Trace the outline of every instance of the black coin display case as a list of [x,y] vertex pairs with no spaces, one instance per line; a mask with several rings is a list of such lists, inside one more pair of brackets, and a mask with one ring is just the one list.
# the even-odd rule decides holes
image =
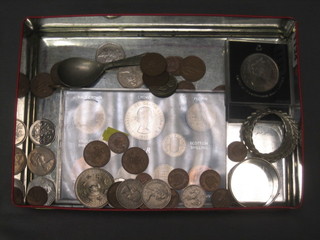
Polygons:
[[[89,209],[79,202],[74,191],[74,186],[77,176],[88,167],[83,160],[83,148],[92,140],[105,140],[109,130],[113,129],[128,133],[131,147],[136,146],[145,150],[149,156],[149,165],[145,171],[153,177],[167,181],[168,172],[175,168],[181,168],[189,172],[189,185],[199,185],[199,176],[205,169],[214,169],[221,177],[219,189],[227,189],[232,199],[229,205],[215,206],[212,202],[213,192],[206,192],[206,202],[199,208],[186,208],[181,200],[176,208],[163,210],[221,210],[248,208],[298,208],[302,203],[303,169],[303,123],[297,45],[297,24],[294,19],[287,17],[191,15],[122,15],[118,16],[82,16],[30,17],[23,21],[21,42],[18,85],[23,75],[32,82],[39,73],[51,73],[54,64],[71,57],[79,57],[95,60],[98,47],[108,43],[120,45],[127,57],[149,52],[161,53],[164,57],[173,56],[196,56],[202,59],[207,67],[202,79],[194,83],[196,90],[177,89],[173,95],[163,98],[156,97],[143,85],[137,88],[123,88],[118,79],[120,69],[112,69],[104,73],[96,84],[89,88],[77,88],[58,86],[50,96],[43,98],[36,97],[30,90],[25,96],[17,97],[16,117],[17,121],[15,150],[21,149],[27,159],[34,148],[43,147],[52,151],[55,157],[54,162],[50,163],[44,161],[42,167],[48,164],[54,165],[53,170],[42,176],[33,173],[27,164],[19,174],[12,173],[12,190],[19,188],[23,195],[18,204],[13,190],[13,202],[20,207]],[[129,128],[128,111],[140,105],[153,108],[156,120],[152,126],[148,126],[151,120],[136,120],[142,129],[139,135]],[[125,171],[121,165],[121,154],[112,153],[110,161],[104,168],[118,181],[137,177]],[[47,190],[48,200],[43,206],[28,205],[25,200],[28,190],[33,186],[41,186]],[[242,142],[247,150],[246,158],[236,162],[229,158],[228,147],[233,142]],[[53,124],[53,130],[49,133],[40,126],[37,131],[30,128],[39,120],[48,121]],[[149,128],[157,127],[146,140],[140,135]],[[98,210],[118,210],[107,205]],[[55,137],[47,143],[43,139],[49,135]],[[272,85],[263,85],[263,81],[271,82]],[[180,76],[176,76],[178,82],[184,79]],[[39,143],[33,139],[38,134]],[[15,163],[15,153],[13,159],[13,170]]]

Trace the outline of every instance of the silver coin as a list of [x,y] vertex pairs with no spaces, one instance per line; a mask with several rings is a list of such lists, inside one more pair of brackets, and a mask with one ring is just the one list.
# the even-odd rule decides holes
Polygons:
[[160,209],[166,207],[169,202],[170,202],[171,198],[171,192],[170,188],[167,183],[161,180],[157,179],[153,179],[146,183],[143,188],[142,195],[142,199],[145,206],[151,209],[155,208]]
[[108,202],[107,197],[107,192],[109,188],[114,182],[113,176],[105,170],[100,168],[91,168],[83,171],[77,178],[75,184],[75,193],[79,201],[85,206],[91,208],[101,208],[105,206]]
[[186,142],[185,138],[181,135],[176,133],[173,133],[168,135],[163,139],[162,144],[162,148],[165,153],[172,157],[176,157],[180,156],[185,152],[186,148]]
[[195,103],[187,110],[187,114],[186,119],[188,124],[192,129],[196,131],[203,132],[209,130],[214,125],[216,117],[216,114],[213,109],[215,109],[209,104],[204,103],[200,102],[202,103]]
[[16,147],[15,151],[15,155],[14,170],[14,174],[16,175],[22,172],[25,168],[27,164],[27,158],[25,154],[21,149]]
[[119,45],[112,43],[108,43],[101,46],[97,49],[96,56],[96,61],[97,61],[101,63],[107,63],[119,60],[125,58],[125,53],[122,47]]
[[152,174],[154,179],[159,179],[165,181],[167,184],[168,182],[168,176],[170,172],[174,169],[174,167],[168,164],[162,164],[158,166],[154,169],[153,174]]
[[38,145],[48,145],[54,141],[55,137],[55,125],[50,121],[46,119],[41,119],[43,120],[38,120],[36,121],[31,125],[29,134],[32,141],[34,143]]
[[181,197],[181,199],[185,207],[190,208],[202,208],[206,200],[206,196],[205,192],[200,186],[196,185],[190,185],[183,190]]
[[272,58],[265,54],[261,53],[255,53],[246,57],[242,63],[240,71],[241,78],[246,87],[256,92],[265,92],[269,91],[275,87],[278,82],[279,78],[279,71],[278,67],[276,63]]
[[116,194],[117,199],[121,206],[128,209],[136,209],[140,207],[143,203],[142,198],[142,192],[143,186],[140,181],[132,179],[127,179],[119,185],[117,189]]
[[47,206],[49,206],[55,201],[56,193],[56,188],[54,182],[49,179],[45,177],[37,177],[30,182],[27,188],[27,193],[32,188],[37,186],[41,187],[46,190],[48,197],[47,202],[43,205]]
[[22,143],[26,138],[27,134],[27,129],[25,124],[20,120],[16,120],[16,129],[15,144],[18,145]]
[[41,176],[47,175],[53,171],[56,165],[56,160],[55,155],[49,148],[45,147],[37,147],[30,152],[27,160],[27,164],[30,171],[35,174]]
[[146,101],[141,101],[137,102],[130,106],[125,115],[125,125],[127,130],[131,136],[137,139],[142,140],[149,140],[154,138],[158,136],[161,132],[163,128],[165,123],[165,119],[164,115],[162,111],[158,105],[150,101],[144,100]]
[[139,66],[128,66],[130,67],[125,67],[119,68],[117,75],[117,78],[121,86],[125,88],[138,88],[142,86],[143,85],[142,72]]

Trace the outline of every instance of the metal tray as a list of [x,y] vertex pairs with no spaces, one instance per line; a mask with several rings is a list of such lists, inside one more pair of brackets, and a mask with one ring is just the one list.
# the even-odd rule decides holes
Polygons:
[[[118,69],[110,70],[103,74],[99,82],[92,88],[73,89],[63,88],[58,89],[48,98],[37,98],[30,93],[25,97],[17,98],[17,119],[25,123],[27,130],[37,119],[48,119],[54,123],[56,131],[55,141],[48,146],[56,155],[57,163],[54,171],[44,177],[52,181],[56,188],[46,189],[51,195],[55,193],[55,198],[43,208],[83,208],[73,192],[75,179],[87,166],[81,166],[82,150],[89,141],[97,139],[101,140],[103,131],[109,127],[125,132],[124,115],[128,108],[137,102],[150,101],[159,106],[165,117],[165,126],[158,138],[145,141],[129,136],[132,146],[138,146],[146,150],[151,160],[146,171],[154,177],[162,177],[153,173],[159,166],[167,169],[182,168],[189,172],[194,167],[212,168],[218,172],[222,179],[219,188],[232,190],[235,204],[219,209],[262,208],[295,208],[300,206],[302,198],[302,158],[300,142],[290,154],[274,162],[257,159],[254,153],[249,153],[245,162],[239,163],[229,160],[227,146],[234,141],[242,141],[241,127],[250,115],[260,109],[275,109],[285,113],[301,126],[301,112],[298,65],[296,46],[296,21],[290,18],[223,16],[79,16],[71,17],[26,18],[23,24],[23,30],[19,71],[32,80],[39,73],[49,73],[54,64],[70,57],[81,57],[94,60],[98,48],[105,43],[112,43],[121,45],[127,57],[147,52],[157,52],[165,56],[177,56],[186,57],[192,55],[201,57],[206,65],[206,72],[203,78],[195,83],[196,91],[178,91],[169,98],[160,98],[153,96],[145,86],[135,89],[124,89],[117,80]],[[285,72],[279,72],[284,82],[282,90],[271,96],[255,96],[245,91],[236,82],[236,54],[258,52],[262,49],[271,49],[283,47]],[[284,124],[277,118],[262,118],[256,123],[252,134],[252,138],[258,151],[272,152],[278,149],[286,135]],[[79,131],[73,119],[78,107],[91,101],[99,105],[106,119],[98,126],[95,133]],[[185,116],[188,110],[194,104],[206,104],[215,114],[215,124],[207,131],[191,131]],[[170,156],[163,151],[161,144],[170,133],[184,135],[185,147],[184,153],[177,156]],[[112,155],[110,161],[105,168],[117,178],[134,178],[135,176],[124,171],[121,166],[118,155]],[[31,181],[39,177],[31,173],[26,166],[25,170],[13,177],[16,181],[20,179],[26,191]],[[27,156],[36,146],[27,135],[23,143],[16,146],[23,150]],[[206,192],[206,202],[201,209],[210,210],[219,208],[212,206],[210,198],[213,192]],[[177,208],[170,210],[188,210],[180,203]],[[226,86],[221,90],[214,90],[221,85]],[[114,209],[107,206],[103,210]],[[248,50],[253,45],[255,50]]]

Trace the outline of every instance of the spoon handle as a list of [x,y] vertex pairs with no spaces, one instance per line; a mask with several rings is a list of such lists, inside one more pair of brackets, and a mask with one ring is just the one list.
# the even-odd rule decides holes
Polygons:
[[105,64],[103,70],[105,71],[109,69],[121,67],[131,66],[135,66],[140,65],[141,58],[145,55],[145,54],[146,53],[142,54],[127,58],[112,62],[108,63]]

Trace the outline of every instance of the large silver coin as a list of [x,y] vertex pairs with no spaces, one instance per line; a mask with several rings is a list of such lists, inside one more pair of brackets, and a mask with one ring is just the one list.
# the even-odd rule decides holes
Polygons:
[[91,208],[101,208],[105,206],[108,202],[107,197],[107,192],[110,186],[113,184],[114,180],[111,174],[104,169],[96,168],[91,168],[82,172],[77,178],[75,184],[75,193],[79,201],[85,206]]
[[186,142],[185,138],[181,135],[176,133],[173,133],[168,135],[163,139],[162,144],[162,148],[165,153],[172,157],[176,157],[180,156],[185,152],[186,148]]
[[16,123],[16,130],[15,143],[16,145],[20,144],[26,139],[27,131],[26,126],[21,120],[17,120]]
[[101,46],[97,49],[96,56],[96,61],[97,61],[101,63],[107,63],[119,60],[125,58],[125,53],[122,47],[119,45],[112,43],[108,43]]
[[241,74],[241,78],[246,87],[256,92],[266,92],[274,88],[278,82],[279,78],[279,71],[278,67],[276,63],[272,58],[265,54],[261,53],[255,53],[250,55],[245,58],[241,65],[240,74]]
[[38,145],[48,145],[54,141],[55,137],[55,125],[50,121],[46,119],[41,119],[43,120],[38,120],[36,121],[31,125],[29,134],[32,141],[34,143]]
[[206,103],[201,102],[199,103],[195,103],[187,110],[187,114],[186,119],[188,124],[192,129],[196,131],[203,132],[209,130],[214,124],[216,120],[216,114],[213,109],[214,109],[210,104],[206,104]]
[[45,147],[37,147],[30,152],[27,160],[27,164],[30,171],[35,174],[41,176],[47,175],[53,171],[56,165],[56,160],[55,155],[49,148]]
[[161,180],[157,179],[153,179],[146,183],[143,188],[142,195],[142,199],[145,206],[151,209],[155,208],[160,209],[166,207],[169,202],[170,202],[171,198],[171,192],[170,188],[167,183]]
[[142,86],[143,85],[142,72],[140,69],[140,66],[130,66],[128,67],[123,67],[119,68],[117,76],[117,78],[121,86],[125,88],[138,88]]
[[48,206],[49,206],[54,202],[56,195],[56,188],[54,182],[49,179],[45,177],[37,177],[30,182],[27,188],[27,193],[30,192],[28,191],[34,187],[41,187],[46,190],[48,197],[47,202],[43,205]]
[[119,185],[117,189],[116,194],[117,199],[121,206],[128,209],[136,209],[140,207],[143,203],[142,198],[142,192],[143,186],[139,180],[129,179],[127,179]]
[[158,136],[161,132],[164,126],[165,122],[164,114],[158,105],[150,101],[139,101],[130,106],[125,115],[125,125],[127,130],[131,136],[137,139],[142,140],[149,140],[154,138]]
[[190,208],[202,208],[206,200],[206,196],[205,192],[200,186],[196,185],[190,185],[183,190],[181,197],[181,199],[185,207]]

